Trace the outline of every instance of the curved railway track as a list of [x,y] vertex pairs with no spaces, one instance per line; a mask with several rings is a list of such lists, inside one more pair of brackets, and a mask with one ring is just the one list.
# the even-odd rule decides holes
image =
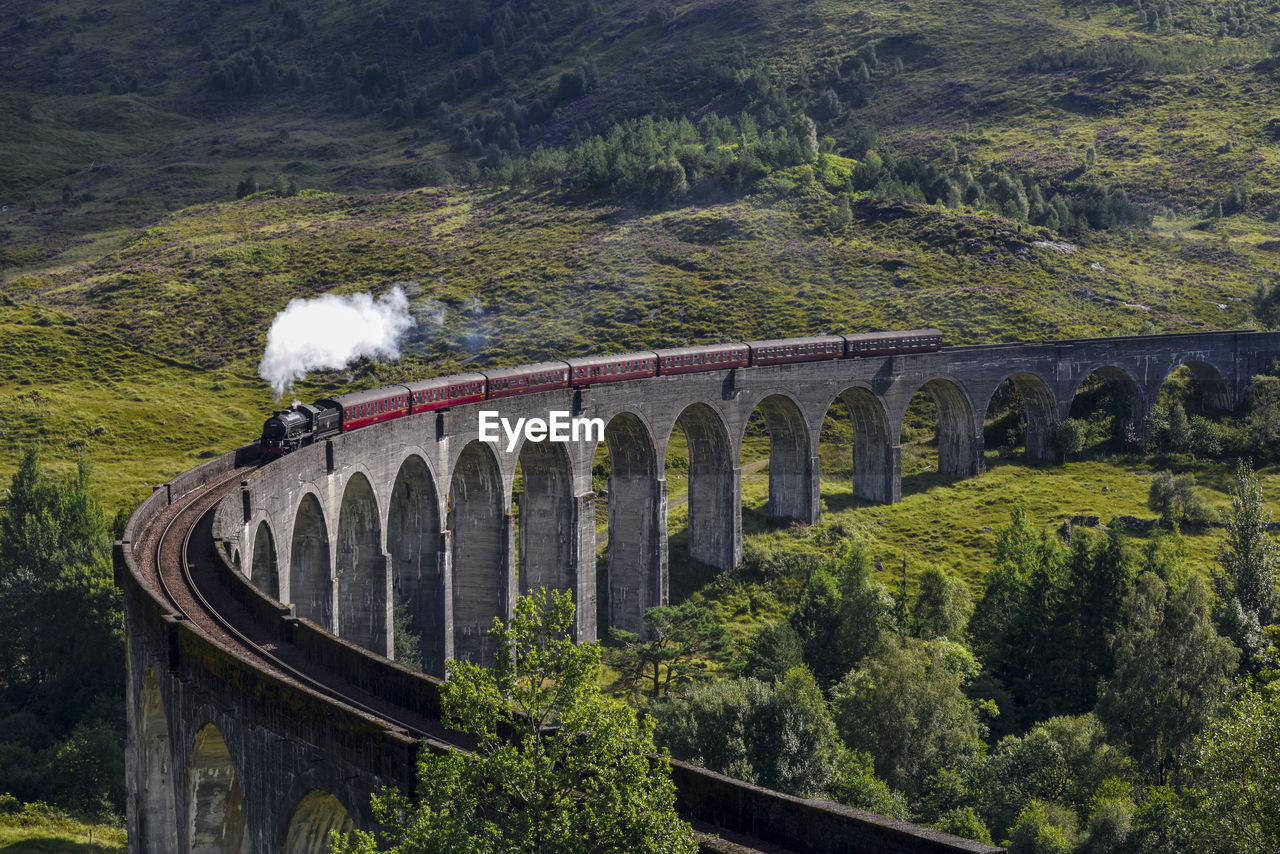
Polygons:
[[144,547],[136,553],[152,565],[144,569],[178,614],[221,646],[274,672],[277,676],[378,720],[416,738],[429,738],[466,749],[468,739],[444,728],[441,724],[404,709],[360,689],[293,646],[280,641],[228,593],[215,577],[215,573],[228,571],[217,554],[210,530],[214,507],[254,466],[239,467],[175,501],[144,533]]

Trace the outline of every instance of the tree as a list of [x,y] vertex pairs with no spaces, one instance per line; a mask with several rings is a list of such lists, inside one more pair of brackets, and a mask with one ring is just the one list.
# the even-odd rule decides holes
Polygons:
[[1210,614],[1211,594],[1199,575],[1191,575],[1184,588],[1171,590],[1157,575],[1145,572],[1126,601],[1126,623],[1109,639],[1115,659],[1115,675],[1100,682],[1097,713],[1117,741],[1127,745],[1142,775],[1150,781],[1161,781],[1177,763],[1178,756],[1214,716],[1231,684],[1239,654],[1230,641],[1216,633]]
[[1085,426],[1080,420],[1069,418],[1055,424],[1052,432],[1051,444],[1061,460],[1067,460],[1080,453],[1084,446],[1085,434]]
[[1202,524],[1212,519],[1212,512],[1200,494],[1196,491],[1194,474],[1186,473],[1175,476],[1170,471],[1163,471],[1154,476],[1150,487],[1147,504],[1149,509],[1160,514],[1161,522],[1169,527],[1175,522],[1186,522],[1194,524]]
[[1108,743],[1105,728],[1094,714],[1083,715],[1055,717],[1036,725],[1024,736],[1006,736],[999,741],[980,767],[976,800],[989,826],[1001,832],[1012,826],[1019,814],[1032,799],[1062,804],[1082,814],[1108,778],[1131,778],[1132,763],[1122,750]]
[[375,833],[358,831],[337,849],[347,854],[459,851],[574,854],[578,852],[695,852],[692,830],[674,812],[675,789],[663,759],[653,757],[652,722],[638,722],[634,710],[601,694],[597,685],[600,669],[598,646],[575,644],[570,637],[574,607],[570,594],[540,588],[518,599],[509,623],[496,622],[491,632],[497,647],[494,666],[485,668],[469,662],[449,661],[449,679],[442,692],[443,724],[475,736],[476,750],[435,755],[425,747],[418,761],[418,802],[387,788],[373,799],[373,814],[381,828]]
[[1231,704],[1226,714],[1212,722],[1199,738],[1187,761],[1183,798],[1176,806],[1188,835],[1189,849],[1212,854],[1233,854],[1240,851],[1280,852],[1280,766],[1275,759],[1280,755],[1280,693],[1249,690]]
[[963,641],[966,627],[973,612],[972,596],[966,583],[956,576],[935,567],[929,567],[922,572],[918,582],[918,591],[912,607],[911,620],[914,632],[923,639],[945,638],[955,641]]
[[[82,462],[73,474],[55,480],[44,472],[37,448],[26,450],[12,479],[7,503],[0,515],[0,721],[0,788],[9,788],[22,799],[51,799],[69,807],[90,810],[123,809],[123,783],[117,772],[123,762],[119,734],[123,723],[124,651],[122,608],[109,563],[110,528],[102,507],[90,489],[90,469]],[[65,764],[74,756],[77,767],[74,783],[66,780]]]
[[803,643],[789,622],[780,621],[763,630],[756,638],[748,655],[745,672],[754,678],[769,682],[782,678],[790,669],[803,664]]
[[842,738],[850,749],[868,752],[874,759],[877,775],[910,795],[919,794],[930,775],[940,769],[966,764],[979,753],[985,730],[974,703],[965,696],[964,689],[977,670],[972,658],[954,655],[964,648],[945,641],[922,641],[908,636],[887,640],[880,649],[847,674],[832,691],[833,715]]
[[728,650],[731,638],[727,630],[707,607],[688,599],[677,607],[657,606],[646,610],[644,621],[649,630],[649,639],[642,641],[637,634],[614,628],[609,629],[611,640],[615,645],[605,651],[608,663],[620,672],[615,689],[630,695],[646,689],[652,698],[659,699],[672,689],[707,676],[711,661],[724,655]]
[[1245,611],[1255,613],[1263,626],[1276,622],[1280,593],[1276,586],[1280,580],[1280,551],[1268,531],[1270,514],[1266,507],[1261,487],[1261,480],[1247,461],[1241,461],[1237,467],[1231,494],[1231,505],[1224,542],[1217,555],[1221,570],[1213,575],[1215,590],[1223,601],[1238,600]]
[[835,774],[842,746],[821,691],[809,670],[802,666],[790,669],[777,683],[767,684],[751,678],[719,681],[692,688],[685,697],[670,700],[654,708],[658,723],[656,740],[678,757],[758,785],[801,796],[812,796],[822,791]]
[[[1280,376],[1260,375],[1253,377],[1245,392],[1248,406],[1247,425],[1249,440],[1254,447],[1259,448],[1267,447],[1280,439]],[[1280,293],[1277,294],[1277,308],[1280,312]],[[1276,290],[1280,292],[1280,284]]]
[[1056,538],[1043,532],[1037,537],[1032,531],[1022,508],[1015,508],[1011,524],[997,537],[997,564],[970,626],[976,649],[989,671],[988,681],[997,681],[1010,695],[1001,709],[1001,721],[1009,732],[1023,731],[1034,722],[1056,714],[1082,713],[1093,707],[1098,679],[1109,675],[1114,664],[1105,638],[1120,625],[1126,595],[1132,582],[1132,562],[1122,534],[1117,530],[1104,538],[1077,531],[1069,550]]
[[804,644],[805,660],[821,684],[829,685],[878,646],[883,622],[891,610],[891,599],[884,587],[872,579],[872,565],[865,548],[858,542],[845,542],[826,566],[814,570],[807,581],[799,603],[791,618],[792,625]]

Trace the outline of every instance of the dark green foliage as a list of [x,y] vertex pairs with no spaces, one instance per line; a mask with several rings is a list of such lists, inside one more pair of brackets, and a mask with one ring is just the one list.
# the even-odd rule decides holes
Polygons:
[[791,669],[776,683],[765,683],[755,679],[723,680],[692,688],[680,698],[667,700],[653,709],[659,722],[655,737],[658,744],[669,748],[674,756],[753,783],[800,796],[812,796],[822,791],[835,774],[841,747],[826,702],[811,673],[803,666]]
[[1165,51],[1135,43],[1110,41],[1072,48],[1038,50],[1021,63],[1021,70],[1039,73],[1051,73],[1067,69],[1086,70],[1107,68],[1131,72],[1159,71],[1174,72],[1185,70],[1198,60],[1193,54],[1171,50]]
[[921,641],[915,638],[890,636],[876,651],[848,673],[832,690],[833,715],[842,738],[850,749],[869,753],[873,758],[877,775],[909,795],[919,795],[930,777],[942,769],[966,765],[981,753],[985,729],[975,705],[963,692],[977,670],[976,663],[963,647],[946,641]]
[[124,809],[122,734],[123,725],[124,649],[119,593],[113,585],[108,554],[110,535],[107,519],[90,489],[87,466],[57,481],[45,474],[34,447],[25,453],[13,478],[0,524],[0,787],[25,800],[46,799],[76,810],[105,813]]
[[1054,714],[1079,714],[1093,708],[1098,680],[1109,675],[1113,664],[1106,638],[1122,623],[1125,597],[1132,583],[1132,560],[1122,535],[1117,531],[1104,538],[1077,531],[1069,548],[1045,532],[1034,533],[1022,508],[1016,508],[1010,524],[997,537],[997,563],[970,626],[976,650],[993,678],[1009,693],[1011,708],[1001,707],[1000,731],[1018,732]]
[[1114,738],[1129,750],[1144,780],[1162,782],[1200,731],[1208,724],[1224,700],[1240,654],[1230,641],[1218,635],[1211,617],[1212,598],[1207,586],[1197,574],[1190,577],[1183,589],[1171,589],[1155,573],[1144,573],[1127,599],[1124,625],[1110,637],[1115,664],[1114,675],[1102,677],[1097,712]]
[[666,763],[653,759],[652,723],[639,721],[633,709],[599,694],[599,647],[575,644],[570,637],[574,608],[570,594],[541,588],[518,599],[509,623],[496,622],[491,634],[496,643],[495,665],[487,669],[469,662],[449,661],[449,679],[442,693],[444,725],[475,736],[475,751],[434,754],[425,743],[419,756],[417,792],[412,800],[396,789],[386,789],[372,800],[377,833],[356,831],[351,842],[338,847],[348,854],[372,854],[377,851],[466,851],[484,854],[518,851],[551,851],[578,854],[638,852],[693,854],[697,847],[689,826],[674,812],[675,792]]
[[690,599],[677,606],[650,607],[645,614],[644,621],[649,630],[649,639],[643,641],[634,633],[610,627],[610,646],[605,650],[606,661],[620,673],[614,689],[630,697],[646,693],[655,700],[693,681],[707,678],[711,662],[723,657],[728,651],[730,638],[727,630],[707,607]]
[[790,670],[804,663],[804,652],[803,641],[792,626],[790,622],[783,620],[768,627],[758,635],[747,657],[745,672],[750,676],[766,682],[770,682],[780,678]]
[[1268,530],[1270,515],[1263,498],[1260,479],[1246,460],[1237,465],[1231,492],[1232,505],[1226,521],[1226,536],[1217,558],[1221,568],[1213,573],[1213,584],[1219,600],[1219,627],[1243,652],[1242,668],[1256,673],[1266,662],[1266,645],[1261,636],[1261,628],[1276,623],[1280,617],[1280,548]]
[[830,685],[877,648],[883,624],[890,614],[891,602],[888,593],[882,585],[872,580],[870,558],[861,543],[845,542],[837,552],[829,564],[812,572],[791,617],[792,627],[803,642],[805,659],[821,684]]

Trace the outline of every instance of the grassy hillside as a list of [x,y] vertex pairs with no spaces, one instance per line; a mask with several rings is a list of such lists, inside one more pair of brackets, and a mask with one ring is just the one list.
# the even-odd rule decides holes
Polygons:
[[448,188],[373,196],[319,195],[280,199],[267,197],[189,208],[134,234],[99,259],[52,273],[15,277],[3,286],[16,298],[49,304],[155,351],[211,365],[250,365],[260,354],[270,320],[292,297],[387,288],[405,282],[420,320],[410,349],[439,371],[477,355],[484,361],[515,361],[562,353],[843,330],[938,324],[953,342],[1035,339],[1155,329],[1223,328],[1246,321],[1244,299],[1271,271],[1268,251],[1195,233],[1179,236],[1091,234],[1064,248],[1038,246],[1053,235],[985,212],[943,209],[868,198],[855,202],[858,216],[842,228],[830,226],[836,199],[816,183],[807,192],[789,186],[718,204],[646,212],[605,203],[569,204],[543,193]]
[[94,237],[192,203],[232,197],[242,180],[355,192],[474,178],[544,147],[563,147],[625,119],[750,115],[764,128],[785,129],[807,114],[834,151],[858,154],[878,137],[880,148],[968,165],[976,173],[989,164],[1025,169],[1056,188],[1080,181],[1090,147],[1095,152],[1090,176],[1159,209],[1204,213],[1238,186],[1248,189],[1238,210],[1263,214],[1275,210],[1277,141],[1271,113],[1257,106],[1276,100],[1276,62],[1270,44],[1280,13],[1260,0],[1223,4],[1199,0],[1101,7],[1036,0],[1017,4],[948,0],[923,6],[886,2],[613,2],[554,0],[534,4],[414,2],[208,3],[15,2],[0,32],[0,45],[11,59],[0,72],[0,149],[5,269],[36,269],[67,253],[77,259]]

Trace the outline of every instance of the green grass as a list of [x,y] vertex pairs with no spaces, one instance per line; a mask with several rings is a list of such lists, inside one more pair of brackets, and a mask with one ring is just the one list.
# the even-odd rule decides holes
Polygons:
[[95,330],[51,309],[0,304],[0,340],[4,340],[4,357],[0,364],[0,482],[6,483],[24,447],[39,443],[47,460],[64,469],[82,456],[95,467],[94,485],[111,507],[129,506],[150,491],[148,485],[166,480],[257,435],[270,400],[261,383],[225,370],[205,370],[142,350],[108,333]]
[[2,795],[0,802],[0,852],[15,854],[86,854],[91,851],[106,854],[123,854],[126,850],[126,834],[122,827],[84,822],[44,804],[28,804],[20,806],[10,796]]

